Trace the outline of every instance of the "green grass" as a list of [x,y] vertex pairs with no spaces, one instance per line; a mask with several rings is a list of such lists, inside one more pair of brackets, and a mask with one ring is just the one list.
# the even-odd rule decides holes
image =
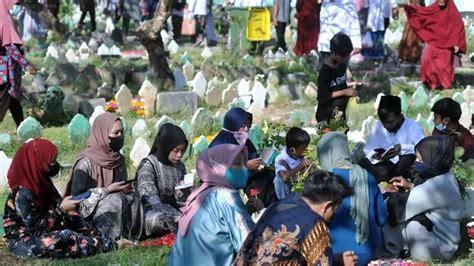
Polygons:
[[[124,249],[83,259],[53,260],[25,260],[13,259],[14,264],[69,265],[69,264],[86,265],[164,265],[170,248],[144,247],[137,247],[130,249]],[[85,144],[75,145],[69,140],[67,126],[61,127],[48,127],[44,129],[43,136],[56,144],[59,150],[59,162],[63,165],[70,165],[74,163],[76,157],[84,148]],[[306,111],[314,115],[315,100],[306,98],[302,105],[296,106],[283,96],[274,104],[267,109],[268,114],[272,114],[270,119],[280,123],[286,123],[289,112],[296,109]],[[0,150],[4,151],[11,159],[22,143],[15,135],[16,127],[8,112],[5,121],[0,124],[0,132],[10,134],[12,138],[12,144],[0,146]],[[221,60],[230,66],[240,66],[244,64],[241,56],[232,55],[227,51],[213,50],[214,56],[209,60],[216,66]],[[360,130],[361,122],[370,115],[377,117],[373,106],[374,100],[367,103],[360,103],[358,107],[357,118],[351,130]],[[474,260],[467,258],[468,250],[471,244],[467,241],[463,228],[462,230],[463,240],[456,258],[456,264],[463,265],[474,265]],[[136,169],[128,158],[133,144],[132,136],[127,136],[125,141],[124,154],[127,159],[128,171],[130,177],[134,176]],[[203,60],[200,54],[202,49],[187,49],[191,57],[196,70],[200,68]],[[151,133],[146,139],[150,146],[155,136],[154,125],[161,115],[157,115],[145,120]],[[424,118],[428,117],[430,112],[428,107],[422,108],[410,108],[405,115],[414,119],[419,112]],[[32,54],[30,58],[37,67],[45,65],[49,67],[55,62],[43,62],[41,51]],[[298,64],[293,70],[283,64],[279,68],[282,77],[286,72],[301,71],[308,74],[309,68]],[[392,94],[397,95],[403,90],[410,97],[415,88],[405,85],[392,86]],[[65,169],[60,176],[54,179],[54,183],[61,189],[64,187],[69,175],[69,170]],[[191,116],[183,113],[171,116],[177,122],[184,120],[190,121]],[[7,193],[0,191],[0,216],[2,215]],[[451,96],[457,91],[462,91],[458,89],[436,91],[443,96]],[[187,170],[194,169],[195,157],[191,157],[185,161]],[[126,119],[131,128],[138,118],[127,114]],[[174,66],[180,66],[179,62],[182,52],[172,56]],[[262,69],[268,68],[262,60],[255,60],[256,66]],[[209,108],[211,112],[226,111],[227,105],[220,108]],[[99,66],[102,62],[98,58],[92,58],[91,63]],[[5,248],[0,245],[0,256],[6,252]],[[470,51],[474,51],[474,42],[469,42]],[[309,75],[310,79],[315,79],[317,75]],[[474,177],[470,185],[474,185]],[[0,235],[2,235],[2,229],[0,225]],[[139,64],[147,62],[137,62],[134,64]],[[31,43],[32,47],[37,44]],[[5,263],[2,259],[0,264]]]

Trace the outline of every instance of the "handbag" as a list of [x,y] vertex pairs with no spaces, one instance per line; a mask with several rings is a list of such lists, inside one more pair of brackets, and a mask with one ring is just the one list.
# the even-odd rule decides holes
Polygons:
[[362,41],[362,47],[365,48],[371,48],[373,47],[373,43],[372,39],[371,34],[370,32],[366,32]]
[[187,10],[184,10],[183,13],[183,19],[181,31],[181,34],[187,36],[192,36],[196,34],[196,20],[193,15],[192,13]]

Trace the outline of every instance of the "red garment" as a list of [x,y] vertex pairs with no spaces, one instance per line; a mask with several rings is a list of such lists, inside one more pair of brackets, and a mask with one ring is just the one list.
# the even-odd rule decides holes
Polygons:
[[421,68],[421,73],[420,80],[424,83],[428,85],[432,90],[440,86],[446,89],[451,87],[452,81],[453,83],[455,77],[455,73],[453,65],[453,59],[454,55],[452,51],[448,49],[441,49],[431,45],[425,43],[425,47],[422,54],[420,66]]
[[451,0],[446,0],[445,8],[441,8],[437,2],[427,7],[416,5],[410,5],[404,6],[406,11],[409,23],[417,35],[426,45],[425,49],[423,52],[421,66],[421,81],[426,82],[432,89],[441,86],[444,88],[449,88],[454,80],[453,57],[452,49],[458,45],[460,53],[466,53],[466,37],[462,18],[453,1]]
[[308,53],[312,50],[318,51],[317,45],[320,29],[320,19],[319,19],[321,7],[317,0],[298,0],[296,6],[297,14],[294,16],[298,19],[297,30],[297,41],[295,46],[294,51],[297,56],[301,56]]
[[450,132],[444,133],[446,132],[441,132],[435,128],[432,133],[433,136],[440,135],[446,135],[448,134],[453,137],[456,144],[464,149],[464,152],[460,159],[464,162],[471,159],[474,159],[474,137],[469,130],[464,127],[460,124],[459,124],[457,128],[454,130]]
[[21,186],[29,190],[38,197],[39,203],[40,213],[46,213],[50,208],[50,206],[55,204],[56,189],[51,179],[47,174],[50,168],[50,165],[56,160],[57,154],[57,149],[55,145],[48,140],[40,139],[35,139],[21,146],[13,158],[12,163],[7,174],[8,183],[10,188],[14,189]]

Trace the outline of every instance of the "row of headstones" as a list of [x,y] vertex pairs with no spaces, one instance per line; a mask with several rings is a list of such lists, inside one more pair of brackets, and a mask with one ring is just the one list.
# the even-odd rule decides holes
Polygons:
[[106,44],[103,43],[99,46],[97,42],[94,38],[90,38],[89,45],[84,41],[77,50],[69,48],[63,55],[55,44],[50,44],[47,49],[46,56],[59,60],[62,56],[70,63],[78,63],[82,60],[88,60],[90,56],[95,53],[100,56],[121,56],[121,50],[115,45],[109,48]]

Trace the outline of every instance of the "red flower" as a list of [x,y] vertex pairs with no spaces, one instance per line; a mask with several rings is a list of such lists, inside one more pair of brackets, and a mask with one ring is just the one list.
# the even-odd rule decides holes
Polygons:
[[174,234],[170,233],[165,235],[164,236],[157,239],[145,241],[140,242],[140,245],[143,246],[147,247],[150,246],[165,246],[172,247],[174,244],[176,240],[176,236]]
[[322,132],[325,134],[328,133],[332,131],[331,128],[325,128],[325,130],[324,128]]
[[251,189],[250,190],[250,196],[253,197],[257,197],[260,192],[257,188],[253,188]]
[[474,227],[470,226],[472,227],[467,227],[467,234],[470,239],[474,239]]

